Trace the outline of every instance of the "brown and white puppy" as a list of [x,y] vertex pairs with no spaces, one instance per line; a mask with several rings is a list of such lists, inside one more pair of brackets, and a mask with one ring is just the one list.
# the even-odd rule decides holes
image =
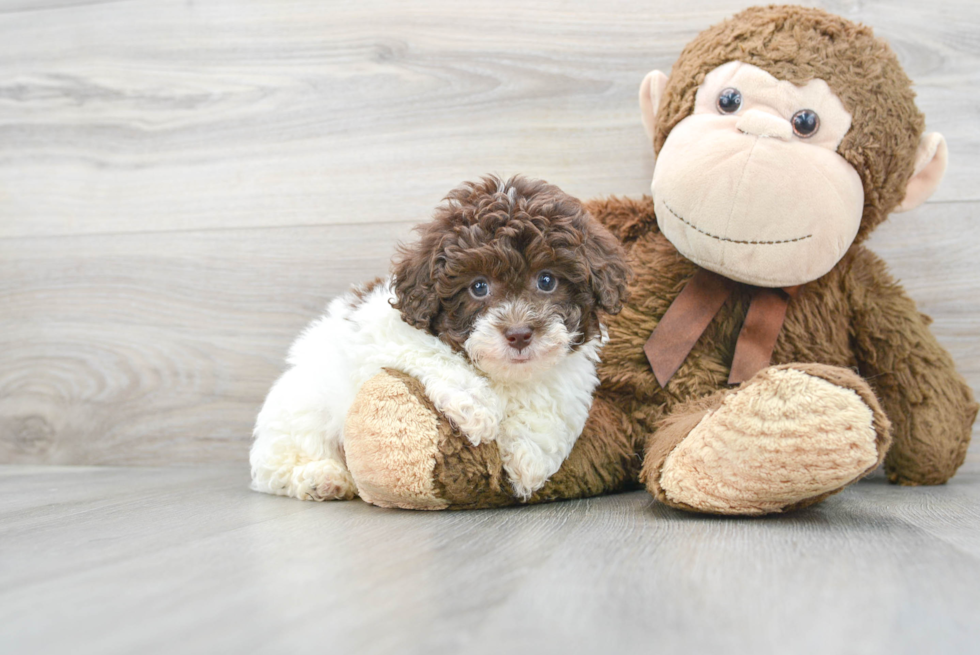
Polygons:
[[288,360],[291,367],[272,388],[257,421],[251,457],[253,489],[312,500],[353,497],[357,490],[342,460],[343,422],[359,387],[386,366],[418,377],[435,407],[455,423],[473,444],[495,439],[516,495],[526,498],[543,485],[567,457],[587,418],[597,380],[595,366],[603,338],[599,315],[618,312],[625,299],[628,271],[619,242],[585,212],[579,202],[554,186],[520,177],[504,180],[490,176],[451,191],[431,222],[419,227],[420,241],[401,249],[393,265],[393,277],[332,301],[325,315],[313,323],[293,345]]
[[577,200],[545,182],[518,177],[505,181],[489,176],[476,184],[465,184],[450,193],[432,221],[420,227],[421,240],[402,250],[394,265],[396,306],[407,323],[436,335],[456,351],[466,353],[472,362],[494,378],[524,380],[550,368],[562,357],[600,336],[600,312],[618,313],[626,291],[627,270],[618,240],[591,219]]

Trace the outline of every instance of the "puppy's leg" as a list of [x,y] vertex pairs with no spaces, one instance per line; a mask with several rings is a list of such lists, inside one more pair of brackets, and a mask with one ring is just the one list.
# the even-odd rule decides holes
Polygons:
[[421,376],[428,396],[437,410],[443,413],[466,437],[475,446],[497,439],[503,414],[502,403],[497,395],[482,378],[474,374],[468,375],[464,374],[457,376]]
[[341,445],[344,412],[340,412],[350,391],[325,388],[323,380],[307,367],[298,366],[287,371],[273,386],[257,419],[254,442],[250,454],[253,489],[266,493],[289,496],[305,500],[349,499],[356,496],[356,488],[344,462]]
[[508,416],[503,422],[497,444],[504,469],[517,496],[525,501],[546,483],[560,468],[569,455],[588,418],[591,401],[591,395],[579,399],[565,398],[567,402],[558,409],[551,398],[542,393],[538,397],[511,399]]
[[563,448],[551,449],[562,439],[553,433],[542,432],[540,427],[531,431],[525,426],[505,425],[497,443],[504,470],[506,472],[516,496],[525,501],[536,491],[545,485],[549,478],[558,471],[571,450]]
[[404,343],[394,356],[380,362],[381,366],[396,369],[416,378],[423,384],[426,394],[437,410],[445,415],[467,438],[474,446],[496,439],[503,416],[503,402],[485,377],[480,374],[470,362],[434,337],[406,325],[399,328],[401,332],[408,331],[404,337]]

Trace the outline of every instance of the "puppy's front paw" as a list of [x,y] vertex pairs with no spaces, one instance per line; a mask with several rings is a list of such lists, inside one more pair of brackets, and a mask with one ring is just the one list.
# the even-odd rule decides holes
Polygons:
[[438,403],[437,408],[465,435],[472,445],[476,446],[486,442],[493,441],[497,438],[503,414],[496,396],[487,390],[480,392],[454,393],[446,398],[444,403]]
[[526,443],[513,443],[506,446],[498,443],[503,463],[503,467],[509,478],[514,492],[520,499],[525,501],[546,483],[551,476],[559,470],[564,459],[556,455],[550,455],[530,446]]

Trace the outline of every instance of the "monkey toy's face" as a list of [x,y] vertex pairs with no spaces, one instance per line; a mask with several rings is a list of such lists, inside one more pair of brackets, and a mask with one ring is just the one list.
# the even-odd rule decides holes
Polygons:
[[687,258],[704,267],[741,282],[769,287],[797,285],[821,277],[837,263],[855,238],[861,222],[864,196],[861,181],[854,168],[835,151],[851,125],[851,116],[825,82],[817,79],[801,87],[779,80],[753,65],[732,61],[711,71],[697,91],[694,112],[674,127],[659,153],[652,183],[657,219],[662,232]]
[[815,279],[829,271],[841,258],[857,234],[863,211],[863,188],[857,172],[835,151],[851,125],[851,116],[824,81],[815,79],[802,88],[781,80],[752,65],[732,61],[710,72],[697,92],[694,112],[674,127],[659,154],[652,185],[658,224],[667,238],[688,258],[704,267],[741,282],[771,287],[795,285]]
[[[693,109],[678,121],[678,96],[666,96],[667,76],[656,70],[647,75],[640,88],[640,102],[647,135],[665,135],[657,126],[661,101],[673,113],[655,165],[652,188],[658,226],[680,253],[701,266],[736,281],[766,287],[786,287],[807,283],[824,275],[836,265],[861,231],[868,212],[863,184],[875,184],[874,211],[904,211],[920,205],[936,189],[946,170],[947,152],[944,139],[937,133],[921,134],[910,93],[905,99],[889,97],[881,78],[869,75],[866,89],[857,89],[847,97],[862,110],[865,120],[887,120],[897,131],[893,140],[887,136],[867,137],[868,125],[857,125],[864,154],[889,164],[904,163],[907,179],[880,179],[885,167],[872,174],[860,173],[837,151],[852,127],[852,114],[826,81],[818,78],[799,85],[778,78],[762,68],[740,61],[729,61],[707,71],[693,98]],[[888,208],[881,208],[883,187],[904,189],[904,197],[894,198]],[[914,155],[897,147],[911,136],[920,140]],[[902,115],[905,124],[898,125],[893,115]],[[898,105],[889,119],[890,102]]]

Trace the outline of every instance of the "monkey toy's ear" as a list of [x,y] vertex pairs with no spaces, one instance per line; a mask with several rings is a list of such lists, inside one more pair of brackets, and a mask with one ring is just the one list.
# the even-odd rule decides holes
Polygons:
[[938,133],[925,133],[921,138],[916,154],[913,173],[907,184],[905,197],[901,203],[894,211],[899,212],[908,211],[917,207],[926,201],[936,189],[944,176],[947,167],[948,153],[947,147],[944,137]]
[[438,264],[431,248],[427,246],[427,240],[424,236],[421,243],[414,247],[401,247],[392,265],[393,281],[393,288],[396,298],[391,306],[400,311],[403,321],[419,329],[431,332],[433,323],[440,309],[440,302],[435,287],[435,269]]
[[654,135],[656,123],[656,116],[662,96],[668,80],[668,76],[658,70],[654,70],[646,75],[640,87],[639,98],[642,115],[642,121],[647,135],[652,140]]

